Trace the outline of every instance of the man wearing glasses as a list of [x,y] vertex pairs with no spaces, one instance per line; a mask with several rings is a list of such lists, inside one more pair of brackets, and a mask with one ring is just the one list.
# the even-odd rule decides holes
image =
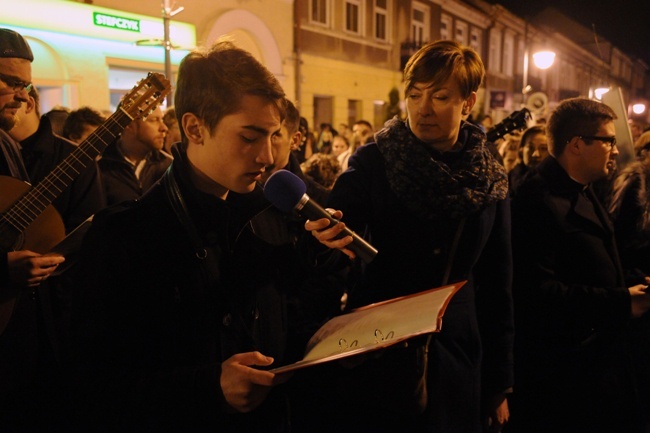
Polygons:
[[643,432],[643,414],[636,393],[637,380],[631,365],[631,346],[634,342],[630,327],[650,309],[650,295],[645,284],[629,287],[624,278],[615,244],[613,229],[606,213],[594,194],[592,183],[607,176],[614,167],[617,154],[614,120],[616,116],[609,106],[592,100],[576,98],[563,101],[551,116],[547,127],[549,156],[538,165],[536,173],[524,179],[512,201],[514,279],[513,290],[516,324],[515,361],[515,389],[511,409],[511,432]]
[[[0,430],[13,432],[32,431],[43,431],[42,427],[48,423],[53,407],[52,401],[47,401],[44,384],[47,379],[44,368],[52,359],[52,347],[48,344],[50,337],[44,329],[43,313],[49,304],[42,295],[50,292],[41,290],[41,282],[55,270],[57,265],[63,261],[62,256],[43,256],[27,250],[17,251],[0,251]],[[0,175],[30,181],[21,156],[21,147],[5,133],[16,125],[18,112],[28,99],[28,94],[31,89],[31,64],[33,57],[30,47],[22,36],[11,30],[0,28]],[[0,184],[0,201],[9,193]],[[11,203],[1,201],[0,212]],[[15,301],[13,308],[6,308]]]
[[5,133],[13,127],[17,120],[16,114],[22,103],[27,101],[28,93],[32,86],[31,82],[31,63],[33,56],[28,44],[20,35],[10,30],[0,28],[0,141],[1,149],[0,158],[0,175],[4,175],[27,180],[27,174],[22,163],[18,146]]

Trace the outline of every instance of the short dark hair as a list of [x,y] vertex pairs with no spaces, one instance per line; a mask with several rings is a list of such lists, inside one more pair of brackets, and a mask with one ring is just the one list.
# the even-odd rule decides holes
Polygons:
[[364,125],[368,127],[371,131],[374,129],[370,122],[366,120],[362,119],[360,120],[355,121],[353,125]]
[[169,106],[165,111],[163,115],[163,123],[169,128],[175,124],[176,122],[177,124],[176,114],[174,106]]
[[81,107],[70,112],[64,124],[62,133],[63,137],[71,140],[81,138],[85,125],[98,126],[103,124],[106,118],[97,110],[87,106],[85,107]]
[[71,110],[69,108],[59,105],[55,105],[51,110],[44,114],[50,121],[52,128],[53,132],[59,135],[63,135],[63,128],[66,120]]
[[617,118],[613,110],[605,104],[600,102],[584,98],[572,98],[561,101],[549,118],[547,126],[547,133],[549,152],[553,157],[559,157],[564,151],[568,142],[574,137],[579,136],[595,135],[603,122],[612,121]]
[[192,113],[204,121],[211,133],[222,118],[238,110],[242,99],[246,95],[253,95],[263,97],[276,104],[280,112],[281,120],[285,117],[284,91],[278,81],[269,70],[260,63],[248,52],[235,46],[231,41],[219,41],[207,49],[198,49],[189,53],[180,63],[174,103],[183,141],[187,138],[182,127],[182,118],[185,113]]
[[286,108],[286,116],[284,122],[289,136],[291,136],[297,132],[299,128],[300,124],[300,115],[298,110],[295,106],[290,100],[285,100]]
[[521,148],[525,147],[532,138],[538,134],[542,134],[546,135],[546,127],[536,125],[531,127],[527,129],[521,137],[519,144]]
[[463,98],[469,98],[473,92],[477,91],[485,74],[485,67],[478,53],[469,47],[463,46],[454,41],[446,40],[440,40],[426,45],[419,49],[408,61],[404,70],[405,94],[408,94],[416,83],[428,83],[441,84],[447,81],[451,76],[455,76],[459,84],[461,93]]

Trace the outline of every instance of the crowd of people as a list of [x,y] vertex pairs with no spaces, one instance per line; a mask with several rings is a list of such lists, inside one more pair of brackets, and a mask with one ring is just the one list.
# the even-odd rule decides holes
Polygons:
[[[578,98],[561,101],[544,125],[532,125],[519,136],[507,137],[500,156],[485,136],[493,121],[469,122],[486,69],[477,52],[451,41],[430,42],[413,55],[404,68],[405,117],[396,116],[377,131],[364,119],[351,126],[323,124],[315,134],[272,74],[249,53],[226,41],[192,51],[179,66],[174,105],[129,123],[98,157],[65,178],[66,188],[46,198],[53,204],[24,227],[12,208],[29,183],[35,186],[52,174],[108,117],[90,106],[72,110],[60,107],[41,115],[38,94],[31,77],[33,53],[21,34],[0,28],[0,181],[11,181],[2,188],[0,279],[0,432],[421,432],[444,433],[505,432],[610,432],[649,433],[650,422],[650,131],[638,135],[636,162],[618,168],[615,113],[601,102]],[[372,354],[277,375],[271,369],[300,360],[310,337],[328,319],[356,308],[460,281],[466,282],[447,304],[441,331]],[[273,207],[262,193],[268,178],[282,168],[303,180],[308,197],[325,206],[340,222],[332,225],[330,219],[306,220]],[[68,234],[92,216],[92,223],[74,257],[39,241],[46,233]],[[349,227],[380,251],[370,263],[359,259],[349,246],[353,239],[342,232]],[[594,186],[605,179],[608,189],[596,193]]]

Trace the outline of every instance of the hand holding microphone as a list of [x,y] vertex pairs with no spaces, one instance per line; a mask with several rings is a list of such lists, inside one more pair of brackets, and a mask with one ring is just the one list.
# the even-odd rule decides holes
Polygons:
[[[287,170],[279,170],[271,175],[265,184],[264,189],[264,195],[275,207],[284,212],[288,213],[295,210],[298,214],[311,220],[316,220],[325,218],[330,221],[329,227],[333,227],[340,222],[306,194],[306,186],[300,178]],[[378,254],[376,249],[353,231],[345,226],[336,238],[339,239],[348,236],[352,236],[353,241],[345,247],[353,252],[361,259],[368,264]]]

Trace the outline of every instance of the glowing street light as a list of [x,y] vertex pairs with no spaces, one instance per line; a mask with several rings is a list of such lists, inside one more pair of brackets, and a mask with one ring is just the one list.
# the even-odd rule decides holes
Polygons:
[[602,101],[602,98],[605,93],[609,92],[610,89],[608,88],[596,88],[594,91],[594,95],[597,100]]
[[[528,84],[528,80],[530,57],[528,37],[528,22],[525,23],[524,46],[524,54],[523,77],[523,86],[522,88],[523,102],[526,103],[527,95],[533,88]],[[543,70],[550,68],[553,64],[556,56],[555,52],[548,50],[544,50],[535,53],[532,55],[535,66]]]
[[556,56],[555,52],[546,50],[548,51],[543,51],[537,52],[533,54],[533,63],[539,68],[543,70],[550,68],[553,64]]

